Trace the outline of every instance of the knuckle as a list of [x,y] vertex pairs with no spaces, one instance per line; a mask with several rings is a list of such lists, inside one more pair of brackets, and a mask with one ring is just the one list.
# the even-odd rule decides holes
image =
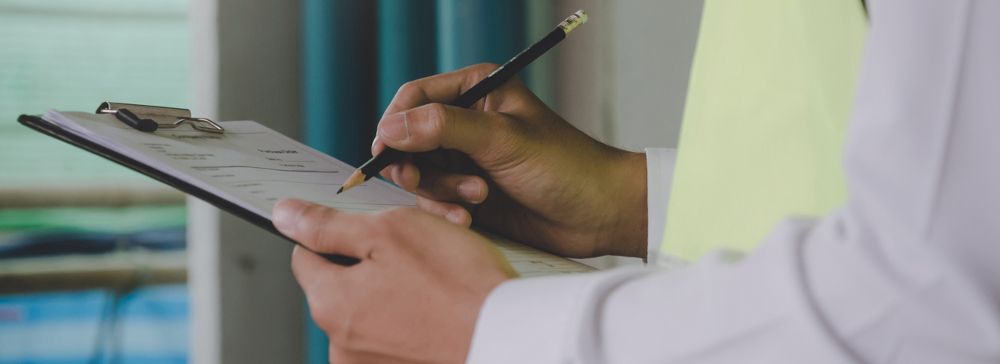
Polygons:
[[313,223],[324,218],[326,213],[327,208],[324,206],[311,203],[307,203],[303,209],[301,213],[301,220],[309,223]]
[[432,135],[439,135],[444,132],[450,116],[449,113],[448,108],[439,103],[432,103],[425,106],[427,124],[426,125],[427,131]]
[[419,80],[415,80],[407,82],[400,86],[395,95],[394,99],[402,99],[406,100],[415,99],[422,99],[424,95],[424,90]]
[[423,82],[420,80],[416,80],[407,82],[400,86],[386,110],[394,110],[397,112],[418,106],[427,102],[427,97]]
[[415,81],[408,81],[400,86],[397,91],[395,95],[406,95],[416,93],[420,88]]
[[325,229],[334,218],[335,211],[324,206],[318,205],[310,205],[302,211],[297,231],[299,231],[305,239],[321,247],[330,236]]

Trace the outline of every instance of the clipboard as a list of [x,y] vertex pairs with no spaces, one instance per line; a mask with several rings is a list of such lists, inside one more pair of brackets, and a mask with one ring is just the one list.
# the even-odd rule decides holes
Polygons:
[[[381,180],[371,181],[368,189],[357,192],[364,198],[332,201],[324,200],[322,196],[333,197],[333,183],[326,182],[331,173],[342,170],[353,170],[353,167],[280,134],[253,121],[234,121],[216,124],[207,119],[191,117],[189,110],[130,104],[103,103],[97,114],[114,114],[114,116],[75,112],[61,113],[52,109],[43,116],[21,115],[17,121],[29,128],[110,160],[193,196],[245,220],[294,244],[299,244],[278,232],[265,210],[278,198],[297,197],[349,211],[377,211],[380,206],[410,206],[411,195]],[[474,229],[494,244],[522,277],[589,272],[593,267],[526,246],[482,229]],[[283,181],[281,177],[267,181],[238,180],[244,177],[255,178],[239,172],[226,172],[216,176],[193,177],[188,172],[200,172],[199,167],[217,171],[221,168],[247,168],[304,174],[305,180]],[[204,152],[243,156],[263,159],[261,165],[253,162],[217,165],[194,165],[202,163],[198,153],[188,154],[183,150],[191,143],[201,144]],[[348,266],[361,262],[357,258],[339,255],[316,253],[336,264]],[[320,187],[296,189],[299,193],[273,193],[280,184],[289,182]],[[164,133],[180,141],[175,145],[157,142],[158,135],[142,135],[160,128],[173,129]],[[239,145],[212,145],[212,140],[239,141]],[[84,124],[99,128],[83,134],[80,128]],[[246,182],[279,183],[269,188]],[[117,144],[106,138],[131,138]],[[272,146],[264,150],[258,149],[262,145]],[[168,149],[181,153],[169,154]],[[401,198],[408,201],[401,205]]]
[[[21,115],[17,118],[19,123],[37,131],[112,161],[170,186],[195,197],[251,223],[294,244],[301,245],[280,233],[273,225],[272,221],[203,189],[165,173],[125,155],[78,136],[36,115]],[[98,113],[114,113],[119,120],[128,116],[120,111],[125,110],[143,120],[150,120],[157,123],[157,128],[162,128],[166,125],[191,125],[194,129],[208,133],[225,132],[222,127],[206,118],[192,118],[188,110],[182,109],[130,104],[104,102],[98,109]],[[338,265],[350,266],[360,262],[359,258],[313,252]],[[206,123],[217,127],[216,131],[202,130],[213,126],[195,125],[199,123]],[[126,124],[141,131],[140,125],[122,121]],[[165,118],[169,123],[163,123]]]

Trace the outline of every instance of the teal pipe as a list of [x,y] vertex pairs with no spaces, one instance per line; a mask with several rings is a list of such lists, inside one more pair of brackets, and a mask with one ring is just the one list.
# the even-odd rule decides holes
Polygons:
[[377,110],[380,115],[388,106],[399,87],[409,81],[436,74],[435,4],[434,0],[380,0],[378,13],[379,43],[379,73],[378,77],[379,91],[379,106]]
[[376,14],[376,2],[348,0],[302,0],[303,37],[303,140],[310,146],[351,164],[358,165],[370,156],[370,142],[374,137],[377,101],[375,80],[377,76]]
[[526,24],[526,8],[524,0],[436,0],[437,16],[438,72],[448,72],[478,63],[489,62],[502,64],[517,54],[528,45],[525,40]]

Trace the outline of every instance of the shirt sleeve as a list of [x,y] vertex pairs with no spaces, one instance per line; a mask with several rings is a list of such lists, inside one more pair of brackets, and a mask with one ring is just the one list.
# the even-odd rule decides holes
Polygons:
[[846,205],[821,220],[789,219],[780,224],[752,255],[719,250],[683,269],[629,268],[591,274],[510,280],[495,288],[482,307],[470,350],[468,363],[720,363],[1000,363],[1000,279],[1000,265],[994,262],[1000,254],[1000,179],[1000,66],[1000,2],[967,0],[934,1],[882,0],[869,2],[871,26],[844,158],[851,193]]
[[681,258],[660,251],[666,222],[666,218],[672,186],[677,154],[677,150],[669,148],[646,148],[647,181],[648,233],[647,264],[673,268],[685,266],[689,263]]

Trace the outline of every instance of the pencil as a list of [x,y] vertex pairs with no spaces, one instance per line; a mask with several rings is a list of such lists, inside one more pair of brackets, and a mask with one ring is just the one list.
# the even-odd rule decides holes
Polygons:
[[[452,101],[449,105],[463,108],[468,108],[510,79],[518,72],[557,44],[581,25],[587,21],[588,17],[584,10],[579,10],[562,22],[546,36],[515,56],[492,73]],[[337,192],[337,195],[372,178],[389,165],[402,159],[406,153],[387,147],[382,152],[365,163],[347,179],[343,185]]]

